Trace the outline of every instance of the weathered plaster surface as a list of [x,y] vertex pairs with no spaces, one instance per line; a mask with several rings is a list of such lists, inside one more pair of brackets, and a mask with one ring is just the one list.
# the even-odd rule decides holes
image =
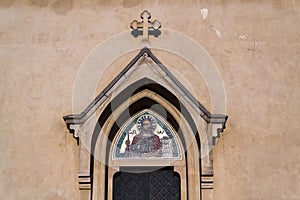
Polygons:
[[[134,0],[112,1],[43,0],[2,0],[0,4],[0,113],[1,117],[0,126],[0,199],[43,199],[50,200],[79,199],[77,176],[77,146],[75,141],[66,129],[61,117],[72,112],[72,91],[77,71],[84,59],[95,46],[109,37],[129,29],[129,23],[138,17],[142,10],[147,9],[151,12],[154,18],[159,20],[164,28],[174,29],[191,37],[203,46],[211,56],[218,67],[222,76],[227,95],[227,112],[229,118],[225,132],[219,141],[214,151],[215,183],[214,199],[221,200],[276,199],[274,200],[300,199],[300,137],[298,133],[300,104],[300,68],[298,68],[300,48],[299,26],[300,2],[295,0],[281,0],[248,1],[238,0],[188,1],[184,2],[164,1],[147,2]],[[191,80],[190,84],[195,88],[200,88],[196,92],[199,99],[205,106],[210,107],[209,95],[202,79],[195,80],[193,71],[185,71],[180,74],[183,80]],[[188,66],[185,62],[170,58],[164,53],[157,51],[156,55],[167,66],[172,66],[175,73],[181,70],[177,63]],[[120,66],[109,70],[112,74],[104,79],[99,88],[106,86],[117,71],[127,64],[130,59],[120,59]],[[203,8],[209,10],[204,18]]]

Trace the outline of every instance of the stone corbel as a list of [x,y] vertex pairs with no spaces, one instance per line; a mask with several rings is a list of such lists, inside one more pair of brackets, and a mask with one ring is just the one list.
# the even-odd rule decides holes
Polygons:
[[70,124],[68,128],[70,133],[72,133],[74,138],[78,141],[79,140],[79,136],[80,124]]
[[221,134],[225,128],[225,125],[228,118],[228,116],[224,115],[212,115],[211,120],[209,125],[211,133],[212,134],[208,134],[211,135],[212,141],[212,147],[215,146],[217,139],[220,138]]
[[214,123],[211,125],[212,129],[212,146],[215,146],[217,139],[221,137],[220,136],[224,129],[222,126],[223,125],[218,123]]

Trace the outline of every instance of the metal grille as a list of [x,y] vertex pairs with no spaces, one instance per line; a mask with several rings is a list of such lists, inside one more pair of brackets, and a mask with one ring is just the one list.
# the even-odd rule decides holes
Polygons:
[[118,173],[114,178],[113,188],[113,199],[116,200],[180,200],[180,179],[178,175],[174,173],[172,169],[162,169],[156,171],[144,173],[122,172]]

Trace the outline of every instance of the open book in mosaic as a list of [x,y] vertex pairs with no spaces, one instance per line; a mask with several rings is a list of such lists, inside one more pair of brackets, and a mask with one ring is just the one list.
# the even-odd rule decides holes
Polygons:
[[149,110],[144,110],[131,118],[122,126],[118,133],[117,137],[113,146],[113,160],[118,159],[133,159],[137,158],[154,159],[160,158],[171,159],[181,159],[181,152],[178,139],[175,132],[167,122],[161,117],[157,114]]

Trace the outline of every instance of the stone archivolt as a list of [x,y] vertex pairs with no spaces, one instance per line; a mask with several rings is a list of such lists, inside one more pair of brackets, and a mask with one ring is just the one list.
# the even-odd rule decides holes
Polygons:
[[[200,199],[201,189],[212,188],[213,179],[212,158],[209,152],[213,148],[215,136],[219,136],[225,127],[227,116],[220,114],[211,114],[176,78],[153,54],[148,48],[144,48],[96,98],[82,113],[65,116],[64,119],[69,130],[79,142],[79,167],[78,172],[80,187],[86,191],[94,191],[89,193],[89,198],[95,199],[112,198],[112,177],[123,166],[173,166],[175,171],[181,176],[181,199]],[[137,120],[141,117],[151,115],[158,122],[161,129],[156,134],[152,133],[141,134],[141,125],[137,124],[124,132],[130,122]],[[168,131],[172,134],[159,137],[163,131]],[[140,133],[135,135],[136,139],[128,133]],[[170,129],[162,129],[165,124]],[[187,176],[187,172],[193,174],[193,176]],[[187,185],[194,186],[187,189]],[[148,137],[140,137],[149,134]],[[144,158],[142,159],[131,159],[133,158]],[[152,123],[149,117],[148,122]],[[107,183],[104,188],[103,183]]]

